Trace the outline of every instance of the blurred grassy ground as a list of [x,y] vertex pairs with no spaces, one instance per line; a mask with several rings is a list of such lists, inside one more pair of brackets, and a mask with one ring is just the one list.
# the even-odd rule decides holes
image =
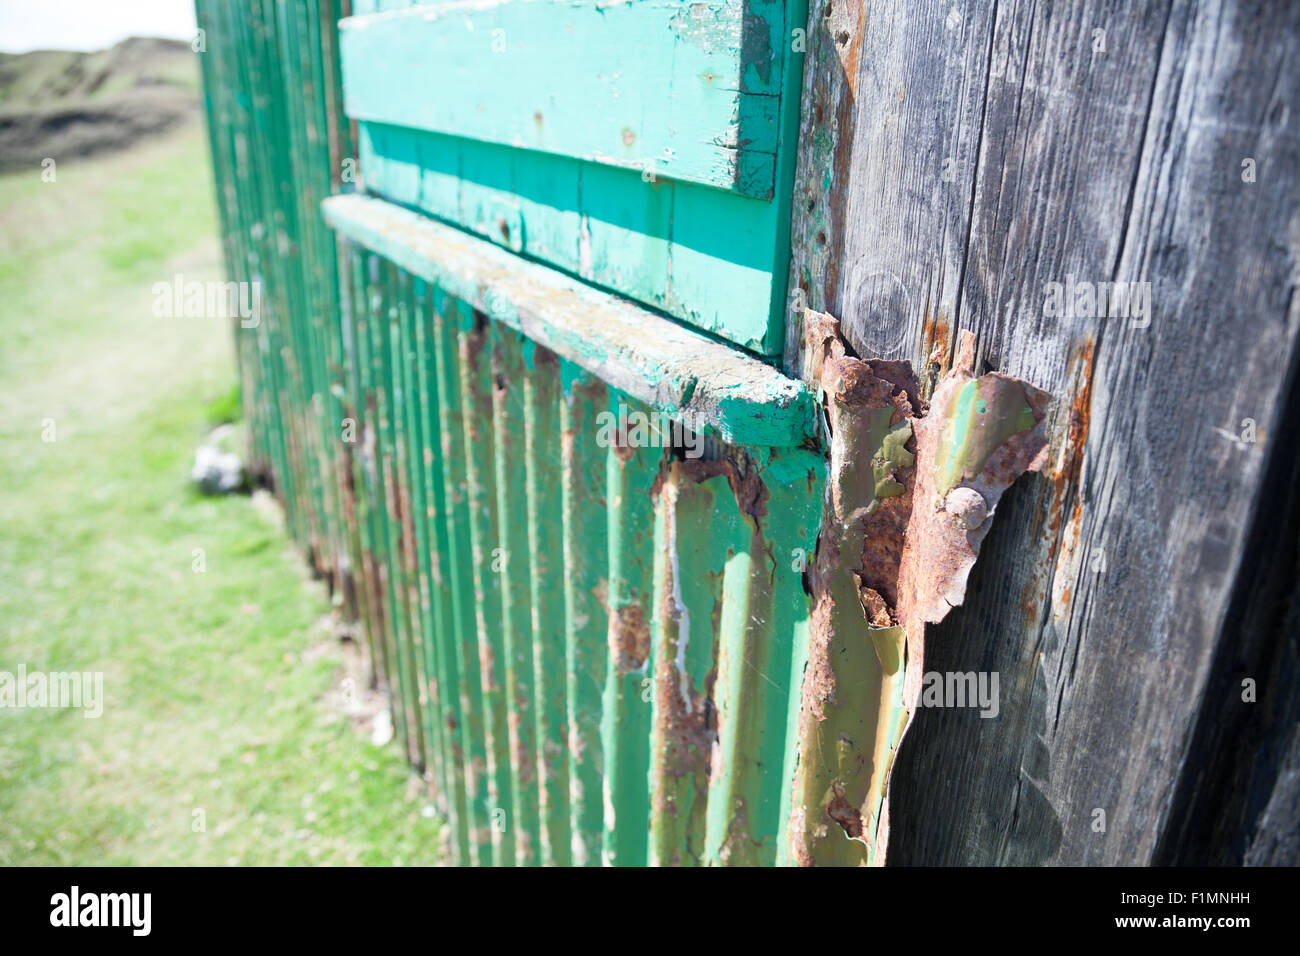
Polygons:
[[[72,710],[0,710],[0,864],[257,864],[434,862],[438,830],[396,747],[377,748],[325,699],[339,681],[342,653],[322,622],[329,604],[320,586],[309,583],[280,529],[245,498],[202,499],[188,488],[188,471],[209,404],[227,395],[235,378],[230,327],[220,320],[154,318],[150,286],[181,272],[187,281],[220,277],[208,158],[199,128],[193,124],[177,134],[114,156],[58,166],[56,183],[42,183],[39,168],[0,179],[0,670],[104,671],[105,709],[97,721]],[[195,548],[203,548],[206,573],[192,571]],[[45,419],[55,422],[55,442],[40,440]],[[203,810],[205,831],[194,832],[195,810]]]

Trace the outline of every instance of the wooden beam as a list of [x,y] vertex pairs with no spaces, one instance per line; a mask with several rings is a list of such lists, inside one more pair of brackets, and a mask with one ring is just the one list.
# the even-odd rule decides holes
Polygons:
[[786,447],[800,445],[816,432],[815,403],[812,393],[799,380],[788,378],[771,366],[635,305],[433,220],[379,199],[354,194],[331,197],[322,203],[326,221],[344,237],[392,261],[401,268],[436,285],[604,380],[608,384],[699,432],[715,434],[728,443],[751,446]]

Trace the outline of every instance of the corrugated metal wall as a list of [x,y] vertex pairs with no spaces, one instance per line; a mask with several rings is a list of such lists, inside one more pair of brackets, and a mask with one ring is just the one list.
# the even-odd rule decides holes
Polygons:
[[226,253],[233,278],[263,283],[261,323],[236,330],[253,462],[284,500],[293,535],[332,582],[343,608],[362,619],[377,677],[391,692],[397,733],[413,764],[425,771],[458,862],[473,864],[771,863],[785,860],[800,682],[806,660],[809,604],[801,576],[815,544],[822,499],[823,456],[801,448],[740,448],[709,442],[706,456],[602,430],[601,413],[655,412],[447,292],[357,244],[334,241],[319,212],[320,199],[341,188],[349,137],[338,107],[333,24],[339,11],[326,2],[199,2],[199,26],[207,32],[203,63]]
[[691,460],[676,449],[599,442],[603,411],[616,418],[650,411],[510,329],[364,249],[348,249],[350,298],[344,309],[349,356],[343,411],[358,424],[352,469],[362,601],[394,694],[400,732],[413,761],[428,768],[463,861],[485,863],[775,862],[792,770],[790,740],[803,663],[795,653],[808,614],[798,557],[813,547],[820,504],[820,457],[798,449],[765,458],[741,449],[719,449],[711,460]]

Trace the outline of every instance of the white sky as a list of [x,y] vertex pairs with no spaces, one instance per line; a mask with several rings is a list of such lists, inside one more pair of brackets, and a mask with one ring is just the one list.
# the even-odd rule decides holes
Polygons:
[[92,51],[105,48],[129,36],[138,35],[192,39],[196,31],[193,0],[0,0],[0,52],[25,52],[35,49],[66,49]]

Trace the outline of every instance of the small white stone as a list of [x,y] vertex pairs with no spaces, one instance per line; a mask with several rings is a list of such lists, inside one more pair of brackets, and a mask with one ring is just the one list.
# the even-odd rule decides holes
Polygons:
[[394,729],[390,713],[385,709],[376,714],[372,725],[371,744],[377,747],[385,746],[393,739]]
[[213,445],[202,445],[196,451],[191,477],[203,493],[213,495],[230,493],[239,489],[243,483],[242,464],[238,455],[230,452],[223,452]]

